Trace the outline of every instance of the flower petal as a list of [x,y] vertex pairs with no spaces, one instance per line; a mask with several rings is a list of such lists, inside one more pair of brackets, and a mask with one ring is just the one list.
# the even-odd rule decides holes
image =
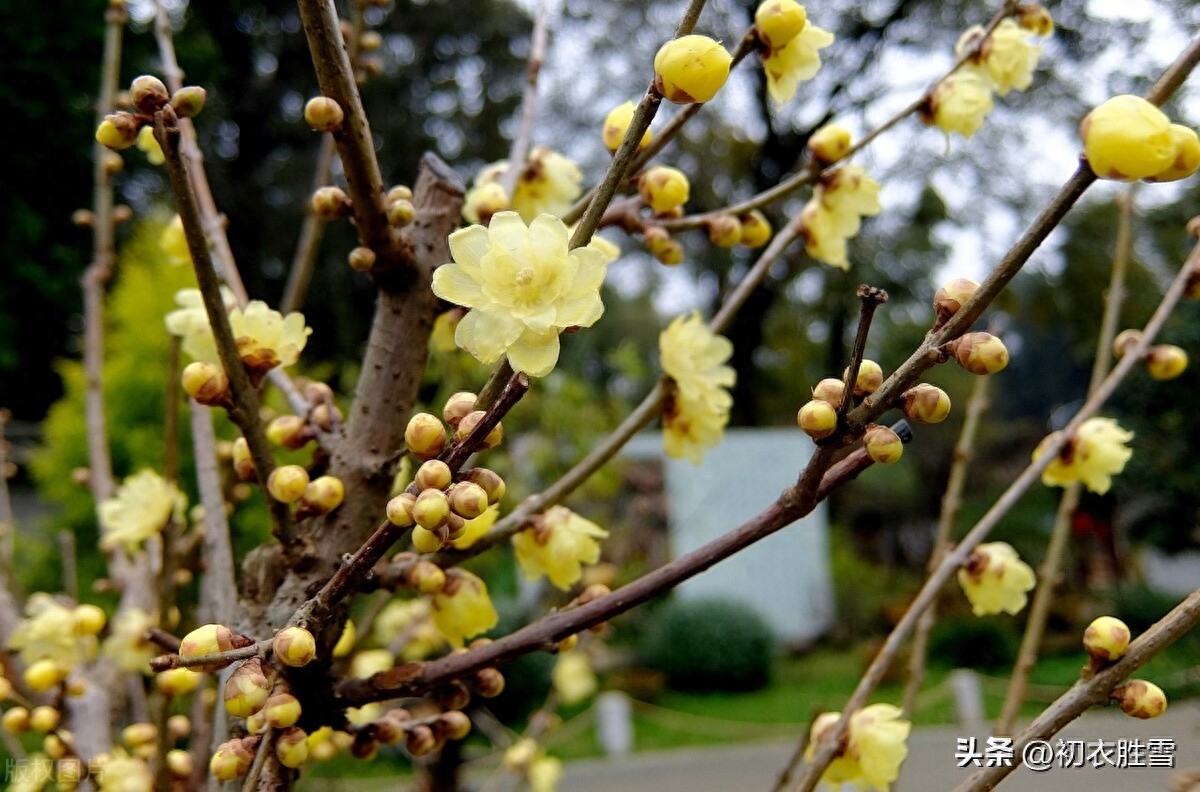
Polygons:
[[508,347],[508,357],[514,371],[522,372],[534,377],[543,377],[552,371],[558,359],[560,348],[558,334],[554,331],[542,334],[536,333],[531,330],[526,330],[515,343]]
[[521,336],[522,325],[514,319],[506,314],[485,309],[473,309],[467,313],[459,323],[454,335],[456,343],[483,363],[493,363],[503,355],[508,347]]
[[486,301],[477,278],[464,266],[457,263],[449,263],[438,267],[433,273],[432,290],[439,298],[458,305],[470,308],[478,308]]

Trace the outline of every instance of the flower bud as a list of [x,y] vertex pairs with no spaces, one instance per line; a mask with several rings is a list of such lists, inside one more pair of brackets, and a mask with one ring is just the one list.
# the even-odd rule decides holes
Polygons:
[[918,423],[935,424],[944,421],[951,409],[951,402],[949,396],[941,388],[925,383],[921,383],[904,392],[902,410],[907,418]]
[[[455,431],[455,439],[459,442],[465,441],[486,414],[485,411],[476,410],[463,417]],[[483,439],[481,446],[485,449],[490,449],[499,445],[503,438],[503,431],[502,424],[497,423]]]
[[797,415],[797,422],[800,428],[815,441],[833,434],[837,426],[837,413],[835,408],[825,400],[815,399],[810,401],[800,408]]
[[414,524],[412,510],[417,496],[406,492],[400,494],[393,498],[387,503],[386,510],[387,519],[394,525],[401,527],[408,527]]
[[139,131],[139,126],[137,121],[132,115],[122,112],[107,115],[98,126],[95,135],[95,140],[105,147],[114,151],[118,151],[131,147],[136,143]]
[[48,757],[54,760],[58,760],[66,758],[74,749],[73,740],[73,735],[68,739],[63,739],[63,735],[70,735],[70,732],[64,730],[60,732],[47,734],[42,743],[42,750]]
[[160,109],[170,101],[170,95],[166,86],[160,79],[151,75],[141,75],[133,80],[130,87],[130,95],[135,108],[144,115],[152,115]]
[[193,118],[201,113],[206,103],[206,90],[199,86],[184,86],[174,93],[170,99],[170,103],[177,116],[181,118]]
[[348,263],[351,268],[358,272],[369,272],[376,262],[377,257],[374,251],[367,247],[359,246],[352,249],[348,255]]
[[305,488],[300,500],[300,507],[297,513],[298,517],[318,516],[327,514],[338,508],[344,500],[344,484],[339,478],[329,475],[325,475],[311,481]]
[[418,494],[412,508],[412,516],[417,525],[427,530],[431,531],[443,523],[450,515],[450,507],[445,493],[438,489],[428,488]]
[[191,776],[193,772],[194,766],[192,758],[189,752],[179,749],[171,749],[166,756],[166,763],[169,771],[174,778],[185,779]]
[[1102,616],[1092,621],[1086,629],[1083,636],[1083,645],[1089,656],[1099,661],[1106,662],[1114,661],[1124,656],[1131,639],[1130,628],[1122,621],[1110,616]]
[[417,471],[414,478],[416,485],[422,490],[430,488],[443,490],[451,484],[452,474],[448,465],[440,460],[433,459],[424,462]]
[[1173,142],[1175,146],[1175,156],[1172,164],[1162,171],[1145,180],[1149,182],[1168,182],[1180,180],[1190,176],[1200,169],[1200,138],[1195,131],[1188,127],[1178,124],[1171,124],[1170,129]]
[[[221,744],[214,753],[210,761],[209,769],[213,777],[221,781],[230,781],[247,773],[253,761],[255,751],[242,739],[234,739]],[[257,748],[257,738],[254,738],[253,747]]]
[[712,99],[727,80],[732,58],[722,45],[709,37],[698,35],[687,35],[663,44],[654,57],[655,87],[669,101],[682,104],[707,102]]
[[188,716],[180,714],[170,716],[167,720],[167,732],[168,740],[173,741],[182,739],[188,737],[191,733],[191,722]]
[[740,243],[742,238],[742,230],[741,223],[735,216],[728,214],[721,214],[711,220],[706,224],[710,241],[718,247],[729,248]]
[[306,422],[303,417],[296,415],[283,415],[272,420],[267,426],[265,432],[267,438],[272,444],[292,450],[301,448],[312,439],[310,434],[306,430]]
[[638,192],[644,202],[656,215],[669,211],[686,203],[690,194],[690,184],[685,174],[676,168],[665,166],[654,166],[645,171],[638,181]]
[[442,569],[432,562],[422,560],[415,563],[407,572],[405,576],[405,583],[415,590],[423,594],[436,594],[442,590],[446,582],[446,574]]
[[1021,28],[1043,37],[1051,35],[1054,29],[1054,21],[1048,10],[1039,3],[1021,3],[1017,7],[1016,21]]
[[181,658],[189,659],[228,651],[250,645],[252,641],[243,636],[237,634],[225,626],[216,624],[206,624],[190,632],[182,639],[178,653]]
[[316,644],[315,639],[309,631],[300,627],[287,627],[277,632],[273,641],[273,650],[276,658],[286,665],[294,667],[302,667],[316,658]]
[[475,672],[473,678],[474,688],[479,695],[485,698],[494,698],[504,691],[505,683],[504,676],[498,669],[491,667],[486,667]]
[[958,278],[950,281],[939,288],[936,292],[933,299],[933,305],[940,320],[944,321],[955,314],[961,307],[975,292],[979,288],[979,284],[972,280],[962,278]]
[[[602,134],[603,144],[608,151],[615,152],[624,138],[632,121],[636,109],[633,101],[628,101],[609,112],[605,119]],[[648,128],[643,134],[638,144],[638,150],[644,149],[651,140],[651,133]]]
[[202,674],[186,667],[180,667],[166,670],[155,675],[154,679],[156,688],[165,695],[172,696],[184,695],[193,691],[198,687],[203,678]]
[[73,634],[77,636],[86,636],[98,634],[106,624],[106,615],[103,609],[91,604],[82,604],[75,607],[72,612]]
[[316,189],[311,199],[311,207],[314,213],[320,218],[327,221],[333,221],[350,214],[352,206],[349,198],[341,188],[334,186],[327,186]]
[[95,214],[91,210],[85,209],[79,209],[72,213],[71,218],[73,224],[80,227],[90,228],[94,226],[95,220]]
[[473,189],[469,192],[464,204],[464,216],[476,216],[480,223],[488,223],[494,214],[508,209],[510,203],[509,198],[503,186],[498,182],[488,182]]
[[14,688],[11,681],[6,678],[7,677],[0,676],[0,701],[6,700],[12,696],[14,692]]
[[817,130],[809,139],[807,146],[809,152],[815,164],[821,167],[827,166],[843,158],[849,151],[852,145],[852,136],[849,129],[839,124],[829,124]]
[[[882,384],[884,378],[881,366],[874,361],[867,359],[862,359],[853,389],[853,396],[858,397],[863,397],[872,393]],[[843,377],[848,373],[848,369],[843,372]]]
[[999,338],[985,332],[972,332],[964,335],[955,342],[953,347],[955,358],[960,366],[975,375],[989,375],[1003,370],[1007,365],[1009,357],[1007,349]]
[[1186,370],[1188,363],[1188,357],[1186,352],[1178,346],[1168,345],[1154,345],[1147,350],[1146,365],[1150,376],[1156,380],[1163,381],[1173,379],[1179,376]]
[[181,376],[182,386],[186,394],[200,404],[207,406],[222,406],[230,402],[229,387],[229,379],[220,365],[204,361],[196,361],[185,367]]
[[435,731],[439,732],[446,740],[460,740],[465,738],[471,730],[471,720],[467,715],[457,709],[453,709],[442,714],[434,726]]
[[274,469],[268,477],[267,490],[275,500],[289,504],[299,500],[310,482],[307,471],[299,465],[283,465]]
[[298,727],[292,726],[280,733],[276,739],[275,748],[277,758],[285,767],[298,768],[306,762],[309,756],[308,735],[304,730]]
[[1081,122],[1080,130],[1088,163],[1097,176],[1102,179],[1131,180],[1153,177],[1171,167],[1176,157],[1176,147],[1169,118],[1157,107],[1141,97],[1126,94],[1113,97],[1091,111]]
[[804,29],[807,19],[805,8],[793,0],[766,0],[757,7],[755,14],[755,26],[759,37],[770,50],[778,50],[796,38]]
[[415,219],[415,208],[411,201],[405,200],[398,200],[391,203],[387,209],[387,217],[389,224],[395,228],[403,228],[411,224]]
[[405,430],[405,441],[410,452],[422,460],[432,459],[441,453],[445,446],[446,440],[446,431],[441,421],[434,415],[427,413],[417,413],[412,416]]
[[438,534],[419,525],[413,528],[411,539],[414,548],[417,552],[424,553],[432,553],[441,549],[443,545],[442,540]]
[[903,453],[903,443],[898,435],[889,427],[874,425],[867,429],[863,442],[868,455],[875,463],[888,464],[898,461]]
[[344,112],[336,100],[325,96],[318,96],[310,99],[306,104],[304,110],[304,117],[306,122],[315,132],[334,132],[340,129],[344,120]]
[[660,239],[647,237],[648,248],[657,261],[667,266],[676,266],[683,261],[685,252],[681,242],[667,235]]
[[1112,690],[1112,699],[1116,701],[1124,713],[1133,717],[1141,719],[1148,719],[1157,717],[1163,714],[1167,707],[1167,699],[1162,689],[1155,684],[1142,680],[1132,680]]
[[226,711],[232,716],[244,718],[260,710],[270,695],[270,687],[259,658],[251,658],[240,665],[230,676],[225,685],[223,697]]
[[484,513],[490,505],[487,492],[480,485],[469,482],[459,482],[453,486],[448,494],[449,503],[453,512],[465,519],[473,519]]
[[30,726],[30,713],[24,706],[14,706],[5,711],[0,718],[0,724],[6,730],[14,734],[18,734],[29,730]]
[[156,726],[149,722],[136,722],[124,728],[121,732],[121,741],[127,748],[134,749],[156,745],[158,738],[158,732]]
[[1128,350],[1141,341],[1142,337],[1141,331],[1130,329],[1126,329],[1117,334],[1113,341],[1112,349],[1114,356],[1118,359],[1124,357]]
[[231,446],[231,458],[235,471],[239,480],[248,482],[256,480],[256,472],[247,441],[244,437],[237,437]]
[[34,662],[26,667],[23,676],[26,685],[33,691],[39,693],[48,691],[64,681],[70,672],[69,668],[53,660],[46,658]]
[[54,707],[46,705],[36,707],[30,711],[29,722],[29,726],[32,731],[43,733],[47,733],[56,729],[61,719],[61,713]]
[[400,200],[411,200],[413,197],[413,193],[410,187],[406,185],[395,185],[389,189],[385,197],[385,204],[390,204]]
[[406,748],[413,757],[421,757],[436,749],[437,741],[430,727],[422,724],[414,727],[407,732],[406,739]]
[[827,378],[820,381],[813,389],[813,399],[827,402],[835,409],[839,407],[844,397],[845,391],[845,387],[843,381],[835,378]]
[[301,705],[297,698],[289,693],[276,693],[267,698],[262,708],[266,723],[275,728],[284,728],[294,725],[299,719],[302,712]]
[[261,709],[256,712],[248,716],[245,723],[247,734],[256,735],[264,733],[267,727],[265,714]]
[[772,233],[772,226],[764,214],[758,210],[754,210],[739,217],[742,227],[741,244],[749,248],[758,248],[764,246],[770,240]]
[[493,505],[501,501],[506,492],[506,485],[503,479],[495,472],[486,468],[474,468],[464,473],[463,478],[467,481],[477,484],[483,488],[487,494],[489,505]]
[[452,395],[446,402],[443,408],[443,418],[446,424],[453,428],[457,428],[463,417],[474,411],[474,406],[478,396],[474,393],[461,391]]
[[119,225],[127,222],[131,220],[133,216],[133,212],[132,208],[125,204],[119,204],[112,209],[112,220],[115,225]]

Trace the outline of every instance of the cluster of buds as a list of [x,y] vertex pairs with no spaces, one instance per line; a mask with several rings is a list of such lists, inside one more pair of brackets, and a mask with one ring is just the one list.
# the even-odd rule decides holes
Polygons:
[[107,115],[100,123],[95,133],[95,140],[107,148],[116,151],[129,148],[138,143],[140,133],[143,128],[153,123],[154,115],[169,105],[180,118],[190,118],[199,114],[203,108],[206,97],[205,89],[197,86],[186,86],[171,94],[164,83],[157,78],[149,75],[143,75],[134,79],[130,86],[129,95],[135,112],[120,111]]
[[[1156,380],[1165,381],[1177,378],[1186,370],[1188,363],[1188,356],[1185,350],[1177,346],[1164,344],[1150,346],[1144,351],[1142,358],[1151,377]],[[1113,340],[1113,352],[1118,359],[1124,357],[1130,349],[1140,342],[1142,337],[1140,331],[1130,329],[1122,331]]]
[[1126,94],[1111,98],[1092,110],[1079,125],[1088,164],[1099,178],[1126,181],[1142,179],[1151,182],[1165,182],[1183,179],[1200,170],[1200,137],[1191,128],[1175,123],[1155,105],[1140,97]]
[[421,757],[441,749],[447,741],[464,739],[471,730],[471,719],[457,708],[426,717],[414,718],[409,709],[395,708],[385,712],[382,716],[359,727],[356,732],[352,752],[358,758],[369,758],[375,755],[380,744],[394,745],[401,744],[412,757]]
[[424,462],[417,471],[413,482],[406,490],[389,501],[387,508],[387,518],[395,525],[413,528],[412,539],[414,547],[421,553],[433,552],[464,535],[467,529],[467,523],[480,517],[503,497],[506,487],[500,476],[487,468],[474,468],[461,474],[456,482],[449,465],[437,459],[431,459]]
[[395,228],[403,228],[411,224],[415,219],[415,207],[412,201],[413,197],[412,191],[408,186],[398,185],[389,189],[385,196],[385,204],[389,224]]
[[[1125,656],[1131,641],[1131,629],[1122,621],[1112,616],[1101,616],[1092,621],[1085,630],[1083,636],[1083,645],[1089,657],[1090,664],[1085,673],[1094,674],[1112,665]],[[1166,695],[1160,687],[1147,681],[1134,679],[1119,685],[1111,691],[1110,700],[1118,704],[1125,714],[1141,719],[1147,719],[1157,717],[1165,712],[1167,705]]]
[[[410,420],[405,431],[405,440],[408,450],[419,459],[426,461],[432,460],[440,456],[446,448],[449,436],[446,429],[447,424],[457,444],[465,442],[484,418],[486,412],[475,409],[476,394],[464,391],[453,394],[444,405],[442,420],[429,413],[417,413]],[[482,448],[489,449],[497,447],[503,439],[503,427],[498,422],[482,439]]]
[[726,82],[733,58],[720,43],[706,36],[691,34],[667,42],[659,49],[654,58],[655,88],[666,100],[679,104],[702,103],[710,101]]

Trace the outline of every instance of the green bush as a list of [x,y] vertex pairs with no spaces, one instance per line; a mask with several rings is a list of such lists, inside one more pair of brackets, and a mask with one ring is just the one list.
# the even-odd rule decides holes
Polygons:
[[998,619],[968,616],[949,618],[936,624],[929,636],[929,660],[931,664],[949,668],[970,668],[983,671],[1010,669],[1017,655],[1018,641],[1013,626]]
[[776,640],[770,629],[754,611],[737,602],[723,599],[677,600],[667,602],[655,612],[648,632],[644,658],[647,665],[666,674],[670,686],[676,690],[745,691],[758,689],[768,684]]

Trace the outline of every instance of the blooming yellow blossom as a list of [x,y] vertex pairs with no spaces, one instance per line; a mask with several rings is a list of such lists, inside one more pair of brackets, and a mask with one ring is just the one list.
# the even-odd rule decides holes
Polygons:
[[995,92],[1001,96],[1006,96],[1010,90],[1023,91],[1029,87],[1042,49],[1029,41],[1029,33],[1010,18],[1006,18],[996,28],[980,50],[980,66],[988,77]]
[[[836,789],[843,783],[853,783],[861,790],[875,790],[886,792],[899,775],[899,768],[908,754],[906,742],[912,724],[900,718],[902,711],[895,706],[881,703],[867,706],[850,716],[846,737],[846,747],[833,761],[825,771],[821,779]],[[822,713],[813,723],[807,757],[812,758],[815,746],[829,729],[834,728],[842,714],[836,713]]]
[[948,136],[954,131],[965,138],[970,138],[981,126],[984,120],[994,107],[991,91],[987,81],[975,71],[961,70],[944,79],[936,86],[930,99],[929,107],[922,113],[922,119],[927,123],[937,126]]
[[20,621],[9,638],[8,648],[20,652],[21,662],[28,666],[40,660],[50,660],[65,669],[71,669],[85,657],[87,647],[95,645],[94,638],[88,637],[90,644],[77,638],[74,631],[74,609],[61,604],[50,595],[39,591],[29,597],[25,606],[25,618]]
[[[1042,474],[1043,485],[1052,486],[1065,486],[1078,481],[1097,494],[1105,494],[1111,486],[1111,477],[1121,472],[1133,451],[1126,445],[1134,436],[1132,432],[1122,429],[1114,419],[1095,417],[1085,421]],[[1033,452],[1034,462],[1039,459],[1048,445],[1060,436],[1062,432],[1055,432],[1043,440]]]
[[527,226],[515,212],[499,212],[488,227],[477,225],[451,233],[449,243],[454,262],[439,267],[434,274],[432,289],[440,298],[471,309],[459,323],[454,335],[457,344],[484,363],[493,363],[506,353],[514,370],[545,377],[555,366],[559,353],[559,332],[569,327],[588,327],[604,313],[599,291],[607,267],[604,255],[591,246],[569,250],[567,227],[555,217],[542,214]]
[[377,673],[391,669],[395,663],[395,659],[391,652],[386,649],[371,649],[356,652],[350,662],[349,677],[356,679],[366,679]]
[[146,539],[160,532],[176,510],[181,514],[186,505],[185,499],[174,485],[148,468],[126,478],[114,496],[100,503],[97,508],[98,517],[102,531],[101,548],[107,551],[119,545],[132,555]]
[[973,612],[977,617],[1005,612],[1015,615],[1023,609],[1027,600],[1026,593],[1034,587],[1036,580],[1033,570],[1021,560],[1012,546],[1004,542],[992,542],[979,545],[968,558],[967,562],[958,570],[958,580],[972,606]]
[[736,374],[732,368],[724,364],[732,354],[732,345],[727,339],[713,334],[701,320],[697,311],[688,316],[677,317],[660,335],[659,341],[661,364],[664,371],[676,384],[676,389],[668,399],[663,411],[665,452],[673,458],[688,458],[698,465],[702,459],[704,450],[720,442],[732,403],[732,398],[726,389],[735,384]]
[[832,213],[837,231],[845,237],[856,235],[859,229],[861,217],[878,215],[883,209],[879,199],[880,185],[869,176],[861,166],[849,165],[840,169],[814,190],[814,197],[826,209]]
[[801,32],[782,47],[769,50],[763,57],[764,70],[767,80],[768,93],[777,106],[785,103],[793,97],[799,83],[812,79],[820,69],[821,63],[819,51],[834,42],[833,34],[809,22],[803,28]]
[[551,675],[552,683],[561,703],[568,706],[584,701],[595,693],[598,687],[598,683],[590,662],[584,653],[574,650],[560,653]]
[[566,590],[582,577],[582,564],[594,564],[600,557],[600,539],[607,538],[608,532],[565,507],[556,506],[549,509],[538,521],[536,527],[514,534],[512,543],[524,576],[531,581],[544,575],[558,588]]
[[464,533],[458,538],[451,541],[450,545],[456,549],[466,549],[487,534],[498,518],[499,512],[499,505],[492,505],[479,516],[465,521]]
[[[200,291],[194,287],[176,291],[175,300],[178,308],[166,314],[164,320],[167,330],[170,334],[183,340],[182,350],[197,360],[211,345],[211,332],[207,314]],[[227,313],[238,305],[231,290],[222,285],[221,294]],[[210,338],[205,341],[206,334]]]
[[150,660],[158,654],[157,648],[146,639],[147,631],[156,625],[153,618],[141,609],[133,608],[121,612],[112,620],[110,633],[104,641],[102,649],[104,655],[114,661],[121,670],[136,673],[150,674]]
[[803,208],[800,219],[806,252],[813,258],[835,267],[845,270],[849,269],[847,244],[849,235],[845,233],[847,216],[835,213],[823,205],[815,195]]
[[[285,317],[262,301],[250,301],[245,308],[233,307],[228,314],[239,357],[250,372],[261,376],[275,367],[293,365],[298,359],[313,329],[306,326],[303,314],[294,311]],[[176,326],[190,330],[184,338],[183,350],[197,360],[215,363],[220,362],[213,336],[207,321],[201,326],[192,318],[179,318],[174,320]],[[176,299],[183,309],[194,309],[192,296],[182,297],[187,290],[177,294]],[[172,316],[180,312],[174,312],[167,317],[169,329],[172,324]]]
[[408,600],[395,599],[388,603],[376,618],[373,630],[374,641],[383,645],[390,645],[403,635],[407,639],[400,653],[402,659],[408,661],[422,659],[443,647],[446,641],[431,619],[431,607],[428,599],[416,598]]
[[542,213],[561,217],[582,193],[583,174],[576,163],[556,151],[543,147],[535,147],[530,153],[510,198],[499,187],[502,178],[509,168],[508,160],[502,160],[484,167],[477,176],[464,201],[463,215],[469,222],[478,223],[504,209],[516,211],[527,224]]
[[122,755],[115,755],[109,757],[100,767],[98,775],[99,792],[151,792],[154,788],[154,775],[147,763],[139,759]]
[[481,579],[469,572],[455,568],[446,571],[446,583],[442,590],[431,598],[431,618],[438,629],[448,642],[455,647],[461,647],[466,639],[490,630],[498,623],[498,615],[489,597],[486,585]]
[[140,150],[145,154],[148,162],[152,165],[161,165],[165,163],[165,157],[159,144],[153,133],[153,126],[145,126],[139,131],[136,146]]

